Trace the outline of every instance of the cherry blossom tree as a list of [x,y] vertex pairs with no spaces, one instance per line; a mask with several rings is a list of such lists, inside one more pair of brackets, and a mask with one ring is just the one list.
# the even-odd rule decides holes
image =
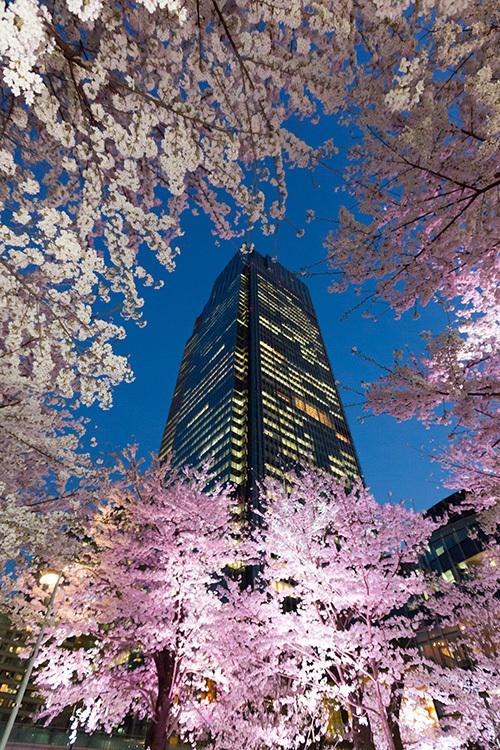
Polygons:
[[[498,645],[500,641],[498,622],[498,548],[484,554],[482,564],[470,569],[469,576],[457,584],[449,584],[425,572],[423,553],[430,534],[438,524],[400,505],[379,505],[361,485],[348,492],[332,477],[310,470],[266,483],[267,508],[257,540],[260,564],[267,585],[263,607],[256,611],[251,599],[242,609],[242,618],[253,623],[254,647],[264,672],[270,664],[275,683],[266,685],[275,723],[280,716],[284,724],[273,743],[266,734],[268,747],[313,747],[328,730],[334,731],[332,708],[344,708],[344,720],[354,749],[401,750],[405,748],[467,748],[475,740],[484,748],[498,748]],[[452,670],[436,664],[417,649],[418,634],[425,628],[433,630],[438,625],[455,631],[454,649],[463,651]],[[439,722],[432,710],[432,701],[438,701],[445,717]]]
[[442,715],[441,723],[449,732],[462,740],[462,746],[467,746],[468,741],[473,740],[482,748],[498,748],[500,744],[499,703],[499,664],[500,634],[498,622],[500,602],[498,597],[500,588],[498,544],[491,547],[461,569],[461,579],[450,583],[440,582],[439,594],[430,598],[427,603],[438,639],[446,633],[446,646],[451,669],[444,667],[429,675],[429,690],[439,702]]
[[356,86],[351,88],[345,103],[357,108],[356,113],[344,110],[349,121],[358,128],[360,137],[351,152],[351,164],[347,172],[347,184],[364,219],[343,209],[341,231],[331,237],[330,253],[347,281],[363,283],[368,277],[377,280],[373,298],[387,302],[399,313],[427,303],[435,294],[449,301],[458,299],[482,312],[495,298],[495,209],[499,184],[496,161],[498,104],[493,95],[498,64],[492,52],[498,35],[498,10],[495,5],[465,1],[451,4],[374,3],[359,22]]
[[458,324],[442,334],[424,334],[425,352],[422,356],[409,355],[403,362],[403,352],[395,352],[394,364],[384,368],[385,372],[378,382],[367,386],[367,406],[374,414],[391,413],[399,420],[417,417],[427,425],[438,424],[449,426],[449,445],[434,453],[448,472],[447,485],[454,488],[459,487],[468,491],[461,507],[472,505],[479,510],[489,509],[481,515],[481,520],[492,533],[498,522],[498,502],[500,498],[500,488],[498,482],[498,442],[499,418],[498,345],[492,332],[482,338],[486,326],[479,321],[468,320],[467,325]]
[[[50,718],[76,703],[78,724],[90,732],[101,726],[109,732],[131,712],[153,720],[145,745],[157,750],[175,730],[190,741],[208,743],[216,749],[319,750],[326,741],[350,741],[354,750],[459,750],[477,739],[485,750],[497,747],[498,725],[498,559],[492,554],[461,584],[447,584],[424,573],[422,558],[427,540],[437,523],[399,505],[379,505],[361,485],[348,492],[333,477],[310,470],[266,482],[263,524],[248,540],[234,525],[233,506],[227,494],[203,473],[185,472],[172,473],[157,465],[142,475],[133,456],[122,466],[123,478],[108,490],[105,503],[65,556],[62,547],[56,563],[64,567],[64,580],[39,660],[38,684],[46,700],[44,715]],[[453,631],[456,666],[449,670],[427,659],[416,647],[422,628],[434,629],[438,626]],[[11,611],[19,624],[43,615],[43,594],[29,570],[11,584],[21,594],[11,600]],[[252,563],[258,573],[255,586],[242,589],[235,572]],[[432,711],[432,700],[438,701],[443,715],[440,723]]]
[[96,402],[108,409],[114,385],[133,378],[126,358],[114,352],[114,344],[126,334],[122,325],[112,313],[118,309],[123,318],[141,320],[141,284],[154,285],[145,250],[151,250],[168,271],[173,268],[183,211],[200,209],[210,217],[218,237],[237,236],[259,223],[267,234],[284,214],[286,199],[284,165],[307,166],[314,162],[313,150],[284,125],[291,115],[310,118],[320,106],[329,111],[342,89],[341,48],[322,34],[342,22],[345,12],[310,12],[298,2],[240,4],[203,0],[134,3],[16,0],[0,8],[0,209],[3,217],[0,232],[0,437],[2,461],[2,503],[32,502],[32,495],[56,498],[66,491],[68,479],[89,470],[85,456],[77,456],[84,423],[71,417],[71,409]]
[[499,26],[498,8],[492,3],[464,2],[450,3],[375,3],[360,24],[356,61],[356,86],[350,88],[341,116],[359,131],[345,179],[356,208],[340,210],[340,231],[332,232],[327,241],[328,256],[337,274],[333,288],[340,291],[353,282],[360,291],[366,282],[367,313],[376,315],[377,305],[392,307],[398,316],[410,310],[417,317],[420,306],[432,300],[441,302],[449,318],[449,328],[434,335],[424,331],[425,354],[419,358],[396,351],[394,365],[388,366],[380,382],[367,388],[368,405],[375,413],[388,412],[401,420],[417,416],[426,423],[450,424],[450,446],[440,455],[449,471],[448,485],[474,491],[476,505],[487,508],[498,501],[499,364],[498,345],[499,340],[497,210],[499,184],[498,161],[498,62],[493,51],[498,40]]
[[[333,477],[310,470],[266,483],[266,504],[262,529],[254,534],[258,552],[253,559],[262,571],[255,591],[242,591],[232,621],[233,650],[226,656],[227,688],[217,689],[217,701],[203,709],[205,721],[224,747],[262,748],[317,748],[330,730],[330,740],[350,740],[355,750],[403,750],[400,710],[404,702],[420,702],[435,664],[424,665],[414,639],[425,615],[415,606],[429,588],[429,581],[415,568],[435,523],[400,505],[380,506],[362,486],[354,488],[349,494]],[[436,726],[436,748],[443,734]]]
[[[210,478],[206,473],[175,472],[156,464],[142,474],[132,453],[122,464],[123,477],[112,486],[86,529],[80,531],[79,545],[66,560],[52,623],[48,627],[40,655],[37,682],[45,700],[43,713],[47,717],[57,716],[66,706],[79,705],[76,715],[79,726],[92,733],[98,726],[110,731],[130,713],[151,719],[145,747],[159,750],[179,727],[182,712],[209,698],[209,678],[215,678],[217,665],[210,660],[212,642],[218,638],[223,598],[218,590],[221,569],[234,558],[232,504],[227,493],[217,486],[207,489]],[[13,581],[11,587],[22,593],[11,600],[11,611],[19,625],[33,621],[43,610],[43,593],[30,570]]]

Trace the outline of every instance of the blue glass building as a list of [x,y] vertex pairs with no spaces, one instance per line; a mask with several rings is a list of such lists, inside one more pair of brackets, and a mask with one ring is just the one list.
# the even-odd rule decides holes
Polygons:
[[310,463],[350,482],[361,477],[361,470],[308,289],[302,280],[266,255],[252,252],[236,254],[215,281],[211,294],[186,344],[160,449],[160,458],[172,451],[174,466],[192,465],[198,467],[211,458],[216,478],[236,484],[246,499],[252,497],[254,483],[265,476],[278,476],[292,465]]

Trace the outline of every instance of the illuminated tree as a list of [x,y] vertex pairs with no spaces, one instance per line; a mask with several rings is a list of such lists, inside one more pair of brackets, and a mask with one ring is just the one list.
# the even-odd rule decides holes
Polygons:
[[[220,570],[234,558],[234,542],[231,535],[232,513],[227,493],[216,487],[207,492],[208,475],[191,472],[173,472],[155,465],[142,475],[133,457],[122,465],[123,477],[108,490],[85,533],[80,535],[80,552],[75,551],[63,569],[64,580],[57,594],[53,624],[48,626],[40,655],[37,682],[44,699],[43,716],[56,717],[66,706],[77,705],[77,724],[90,733],[100,726],[109,732],[131,713],[152,720],[145,745],[152,750],[163,749],[169,737],[182,726],[182,714],[210,697],[209,680],[216,676],[217,665],[211,660],[212,642],[217,639],[222,603]],[[11,584],[22,593],[10,605],[19,625],[32,621],[43,608],[44,593],[28,571]]]
[[[109,503],[99,509],[85,534],[64,568],[64,579],[39,660],[38,684],[46,702],[43,715],[54,718],[66,706],[77,705],[78,724],[91,733],[100,726],[109,732],[131,713],[152,719],[145,746],[160,750],[175,730],[186,740],[208,742],[218,750],[317,750],[326,739],[348,739],[355,750],[385,750],[467,748],[473,738],[486,750],[496,747],[498,702],[498,567],[488,560],[476,573],[459,584],[448,584],[422,572],[422,554],[436,523],[400,505],[379,505],[361,485],[348,492],[332,477],[312,470],[266,483],[263,525],[248,539],[234,529],[229,496],[218,487],[207,490],[207,475],[188,472],[170,474],[156,466],[141,476],[133,457],[121,480],[102,497]],[[419,632],[437,627],[454,629],[455,668],[446,668],[427,659],[417,646]],[[27,572],[11,584],[20,593],[11,604],[16,623],[31,622],[43,612],[43,593]],[[232,572],[254,565],[256,586],[244,588]],[[438,723],[432,701],[438,701],[444,718]]]
[[414,641],[423,616],[415,606],[430,584],[415,568],[434,523],[400,505],[379,505],[361,485],[348,493],[333,477],[311,470],[266,483],[266,510],[261,531],[254,534],[254,562],[258,562],[259,576],[256,591],[243,591],[236,600],[232,621],[233,650],[227,649],[225,672],[233,675],[217,693],[217,701],[204,708],[204,719],[218,737],[221,747],[261,747],[298,749],[318,746],[336,721],[356,750],[403,750],[399,715],[403,700],[419,699],[429,679]]

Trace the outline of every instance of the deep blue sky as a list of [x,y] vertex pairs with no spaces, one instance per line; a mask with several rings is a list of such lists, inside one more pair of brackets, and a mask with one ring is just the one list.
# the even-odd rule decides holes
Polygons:
[[[113,409],[106,411],[95,408],[88,410],[101,451],[113,453],[131,442],[138,443],[143,454],[158,450],[185,342],[191,333],[196,316],[201,312],[216,277],[241,244],[240,239],[217,246],[208,223],[203,217],[186,217],[185,236],[178,242],[181,250],[174,273],[164,275],[166,285],[159,291],[146,290],[145,316],[148,322],[143,329],[127,324],[129,335],[118,351],[128,353],[136,377],[134,383],[116,388]],[[452,491],[439,484],[442,477],[439,465],[428,458],[433,439],[437,444],[446,440],[446,430],[427,430],[415,420],[399,424],[391,417],[367,417],[364,422],[357,421],[364,413],[358,405],[363,399],[352,391],[341,388],[341,394],[367,484],[381,503],[391,494],[394,501],[402,499],[420,509],[428,507]],[[344,313],[357,305],[360,299],[351,291],[337,296],[327,292],[332,278],[329,274],[304,279],[309,286],[336,379],[347,388],[359,391],[361,381],[377,380],[380,370],[350,353],[353,347],[382,364],[391,364],[393,349],[421,350],[419,334],[422,330],[439,330],[447,324],[441,307],[429,305],[415,322],[410,313],[397,322],[390,310],[376,322],[363,317],[360,310],[356,310],[345,320]],[[278,261],[292,271],[321,260],[326,255],[322,243],[331,225],[321,221],[306,224],[304,218],[306,209],[314,209],[318,216],[335,218],[339,202],[349,197],[337,189],[343,184],[333,173],[326,170],[316,173],[314,186],[307,171],[294,170],[289,176],[290,197],[289,214],[297,228],[305,228],[305,235],[298,239],[295,229],[285,224],[278,229],[276,246]],[[265,238],[255,231],[249,238],[261,253],[274,255],[275,237]],[[157,264],[150,262],[153,272],[157,272]],[[148,265],[143,256],[141,265]]]

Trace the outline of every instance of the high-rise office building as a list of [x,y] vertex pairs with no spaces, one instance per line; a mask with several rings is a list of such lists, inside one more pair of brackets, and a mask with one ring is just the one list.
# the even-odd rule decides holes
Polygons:
[[311,463],[350,482],[361,477],[361,470],[308,289],[304,283],[280,264],[254,251],[236,254],[216,280],[209,299],[195,323],[193,332],[186,344],[160,449],[160,458],[173,451],[174,466],[191,465],[198,467],[210,459],[217,479],[237,484],[246,498],[251,496],[255,481],[267,476],[277,476],[292,465]]

